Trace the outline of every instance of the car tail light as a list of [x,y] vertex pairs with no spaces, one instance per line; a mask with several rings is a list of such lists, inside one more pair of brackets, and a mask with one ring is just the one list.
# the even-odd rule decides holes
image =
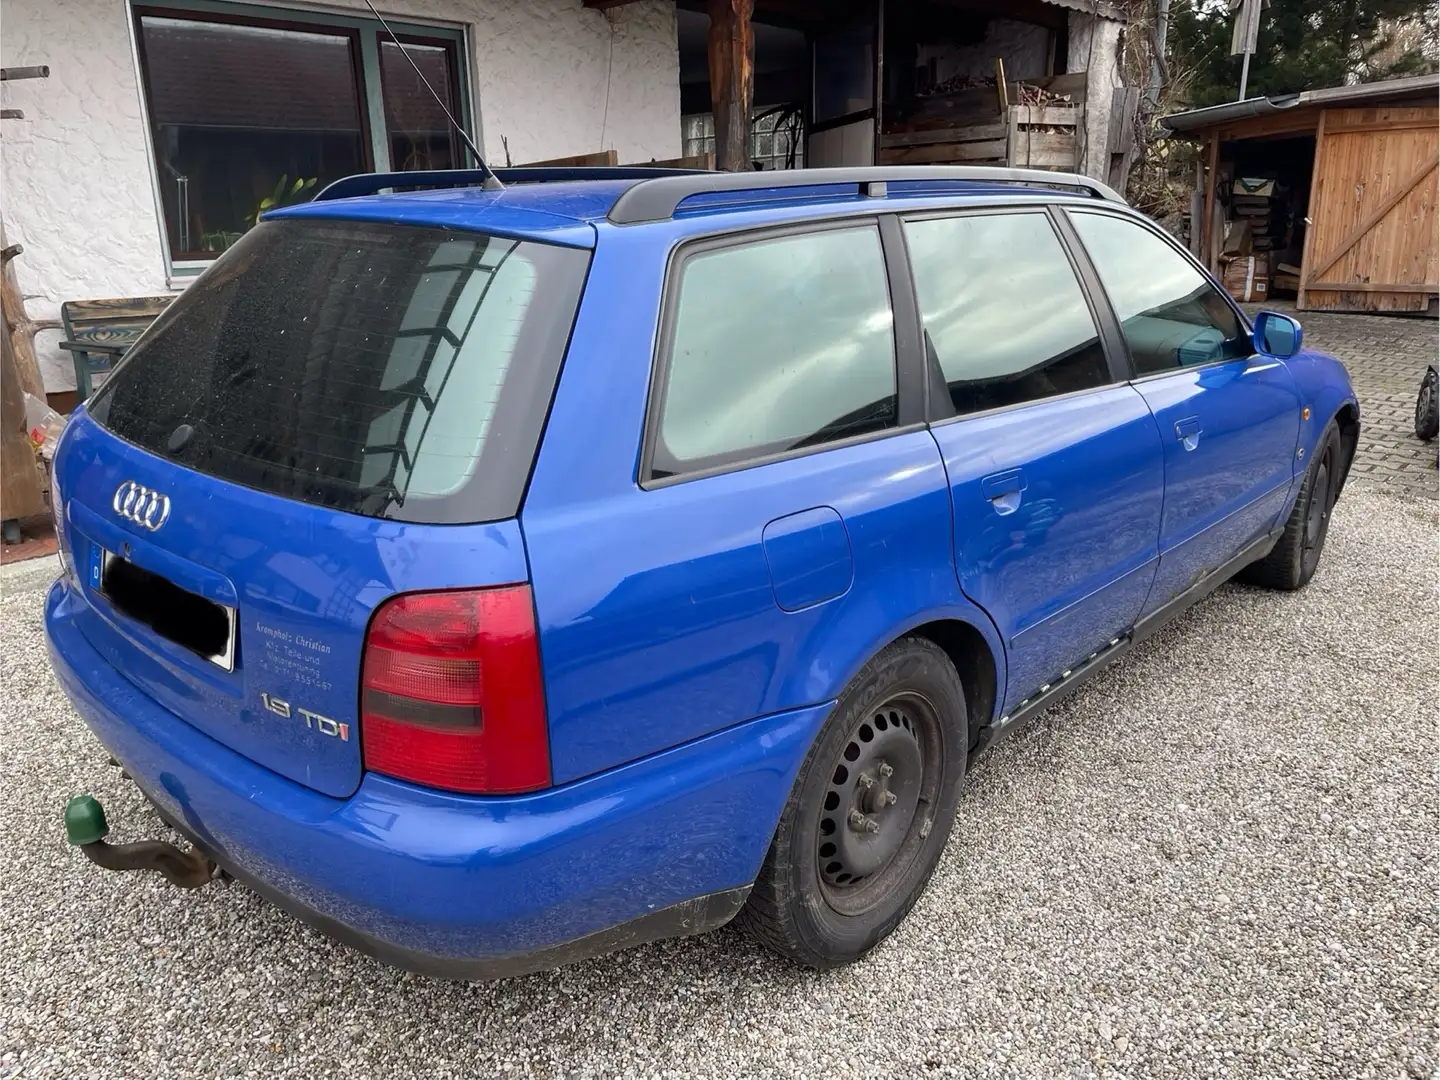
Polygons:
[[533,602],[529,585],[493,589],[400,595],[384,603],[374,615],[366,640],[362,675],[361,736],[366,768],[407,781],[460,792],[494,794],[533,791],[550,783],[548,735]]

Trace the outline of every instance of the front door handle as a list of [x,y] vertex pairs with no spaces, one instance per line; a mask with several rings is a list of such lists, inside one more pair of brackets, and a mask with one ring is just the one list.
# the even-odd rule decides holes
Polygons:
[[1022,470],[1015,469],[993,475],[982,478],[981,484],[982,494],[1002,516],[1014,512],[1019,506],[1028,483]]
[[1199,417],[1189,417],[1176,421],[1175,428],[1177,439],[1181,441],[1186,451],[1192,451],[1196,449],[1202,432]]

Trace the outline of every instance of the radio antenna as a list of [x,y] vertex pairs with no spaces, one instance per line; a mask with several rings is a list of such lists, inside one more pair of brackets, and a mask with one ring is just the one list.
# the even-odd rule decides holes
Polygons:
[[450,112],[443,100],[426,78],[421,70],[389,25],[370,0],[365,0],[366,5],[381,25],[430,93],[486,178],[482,186],[486,189],[501,189],[503,185],[493,171],[485,162],[472,140]]

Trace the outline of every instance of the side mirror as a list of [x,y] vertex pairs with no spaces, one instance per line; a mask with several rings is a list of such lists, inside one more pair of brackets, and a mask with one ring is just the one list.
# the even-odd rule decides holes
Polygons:
[[1300,350],[1303,338],[1302,329],[1298,321],[1286,315],[1269,311],[1263,311],[1255,318],[1253,334],[1254,345],[1257,352],[1280,359],[1287,359],[1294,356]]

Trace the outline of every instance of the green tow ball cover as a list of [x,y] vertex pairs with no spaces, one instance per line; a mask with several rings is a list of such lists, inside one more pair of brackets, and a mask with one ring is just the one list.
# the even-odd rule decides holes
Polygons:
[[108,826],[102,806],[92,795],[82,795],[71,798],[66,804],[64,818],[68,842],[73,845],[83,845],[93,843],[103,838],[108,832]]

